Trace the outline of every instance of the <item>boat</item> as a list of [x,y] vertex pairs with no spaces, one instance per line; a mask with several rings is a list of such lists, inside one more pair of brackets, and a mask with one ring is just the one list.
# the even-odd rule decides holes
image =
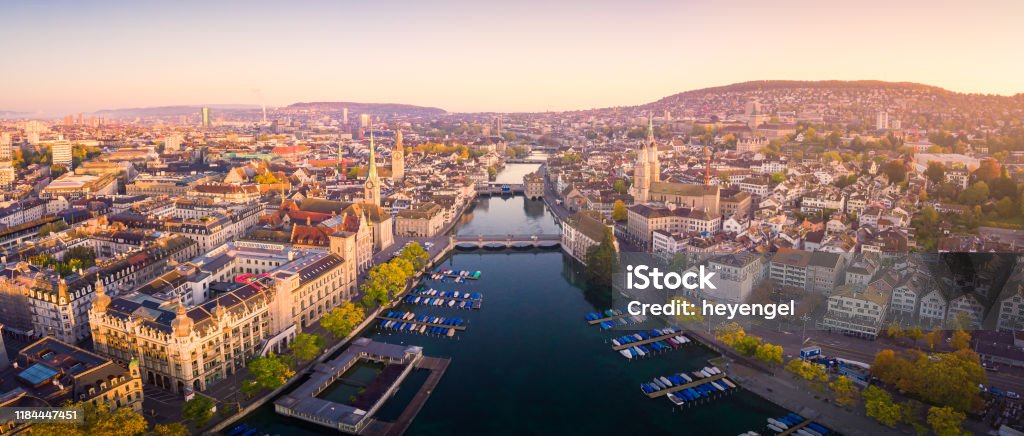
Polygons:
[[621,349],[623,350],[619,350],[620,354],[629,359],[633,358],[628,349]]
[[252,428],[247,431],[243,433],[242,432],[242,436],[254,436],[258,435],[258,430]]
[[667,386],[665,387],[671,387],[674,385],[670,380],[663,376],[658,379],[661,381]]
[[784,430],[789,428],[789,425],[786,424],[778,420],[772,418],[768,418],[767,420],[769,424],[769,426],[773,425]]
[[780,433],[784,432],[784,429],[781,428],[772,424],[769,424],[768,427],[770,429],[773,431]]
[[237,436],[249,430],[249,427],[245,424],[241,424],[231,429],[227,434],[227,436]]
[[737,387],[735,384],[728,379],[726,378],[722,378],[721,381],[726,384],[729,388],[734,389]]
[[684,400],[680,398],[674,393],[669,393],[667,396],[672,403],[676,405],[680,405],[684,404]]

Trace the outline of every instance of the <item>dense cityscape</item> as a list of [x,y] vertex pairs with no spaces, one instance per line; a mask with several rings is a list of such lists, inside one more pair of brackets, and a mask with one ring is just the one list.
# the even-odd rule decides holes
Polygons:
[[[128,434],[293,434],[335,430],[366,434],[450,432],[460,427],[434,417],[430,427],[412,425],[421,407],[458,407],[427,398],[467,375],[447,347],[469,348],[476,329],[484,336],[485,320],[453,316],[452,309],[501,311],[497,289],[517,292],[515,280],[494,277],[529,258],[562,257],[558,270],[592,314],[579,324],[617,331],[642,320],[614,306],[610,281],[621,253],[645,254],[679,270],[705,265],[722,276],[716,293],[679,295],[731,302],[795,302],[797,313],[773,321],[673,320],[649,333],[604,340],[630,362],[696,343],[682,352],[706,365],[696,381],[685,373],[640,384],[648,397],[666,396],[685,410],[740,390],[726,401],[754,402],[754,420],[697,424],[716,433],[876,434],[907,429],[944,434],[997,431],[1011,435],[1023,428],[1019,391],[1024,391],[1024,274],[1018,266],[1024,238],[1024,96],[971,95],[909,83],[762,81],[684,92],[642,106],[546,113],[457,113],[412,105],[327,102],[283,106],[181,106],[110,110],[40,119],[8,112],[0,122],[0,181],[5,187],[0,215],[3,273],[0,277],[3,407],[73,406],[82,408],[86,421],[77,424],[5,422],[4,432]],[[442,307],[426,314],[411,312],[422,304]],[[567,343],[601,341],[574,334]]]

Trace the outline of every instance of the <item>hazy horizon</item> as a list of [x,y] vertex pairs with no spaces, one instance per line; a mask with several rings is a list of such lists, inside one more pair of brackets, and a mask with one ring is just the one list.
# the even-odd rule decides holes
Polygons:
[[334,101],[396,103],[436,107],[452,112],[540,112],[640,105],[680,92],[755,80],[875,80],[922,83],[958,92],[1009,95],[1024,92],[1024,60],[1015,55],[1024,32],[1015,20],[1024,14],[1024,2],[981,0],[966,7],[954,2],[846,2],[839,14],[827,2],[795,1],[769,3],[746,0],[710,3],[646,1],[623,6],[620,2],[520,2],[483,4],[459,0],[439,2],[300,2],[288,5],[268,2],[184,2],[169,4],[139,4],[115,1],[96,4],[55,0],[0,5],[9,25],[0,28],[0,40],[8,42],[7,69],[0,85],[0,110],[50,116],[110,109],[213,104],[283,106],[297,102]]

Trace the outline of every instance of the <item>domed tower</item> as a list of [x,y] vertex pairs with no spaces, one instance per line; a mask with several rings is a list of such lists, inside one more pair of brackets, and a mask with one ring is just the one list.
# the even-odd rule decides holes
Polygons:
[[185,306],[179,297],[175,318],[171,323],[172,333],[177,337],[187,337],[191,334],[194,323],[188,315]]
[[404,148],[402,131],[398,130],[396,133],[394,148],[392,152],[392,182],[397,185],[404,177]]
[[101,278],[97,274],[97,279],[95,285],[95,293],[93,303],[93,310],[97,313],[104,313],[111,302],[111,298],[107,295]]

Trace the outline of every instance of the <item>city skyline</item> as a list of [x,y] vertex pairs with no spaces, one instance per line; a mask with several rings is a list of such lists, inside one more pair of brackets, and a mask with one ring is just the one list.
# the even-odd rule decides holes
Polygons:
[[1024,4],[986,0],[965,11],[923,2],[891,4],[870,1],[848,6],[840,18],[826,5],[797,1],[771,5],[742,1],[720,4],[645,2],[626,10],[616,3],[550,5],[530,2],[502,5],[453,2],[427,5],[414,4],[304,3],[300,8],[267,3],[248,8],[238,3],[163,5],[138,5],[126,3],[83,4],[55,1],[3,6],[11,25],[0,29],[0,40],[17,41],[7,59],[15,66],[0,85],[0,109],[49,116],[63,113],[134,107],[216,104],[264,104],[273,107],[304,101],[389,102],[439,107],[452,112],[541,112],[645,104],[679,92],[753,80],[876,80],[917,82],[959,92],[1009,95],[1024,92],[1024,61],[1005,54],[1014,52],[1014,42],[1024,39],[1024,30],[1012,26]]

